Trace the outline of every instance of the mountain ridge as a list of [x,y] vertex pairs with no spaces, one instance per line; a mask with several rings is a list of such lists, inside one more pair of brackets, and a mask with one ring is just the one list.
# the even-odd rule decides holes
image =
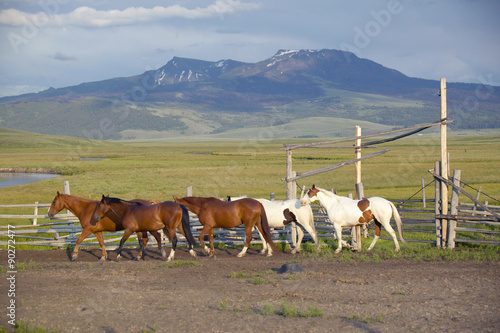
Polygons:
[[[402,73],[348,52],[336,50],[292,50],[280,49],[273,56],[255,63],[247,63],[229,59],[214,61],[174,57],[163,66],[134,76],[114,78],[55,89],[51,88],[38,93],[0,98],[0,126],[43,133],[84,136],[97,131],[103,139],[119,139],[125,130],[175,131],[181,135],[193,135],[193,125],[198,121],[210,123],[204,130],[216,133],[241,127],[280,124],[307,117],[332,117],[364,120],[391,126],[404,126],[435,121],[439,114],[439,81],[408,77]],[[457,128],[489,128],[500,127],[497,111],[500,104],[500,87],[489,87],[487,98],[477,98],[479,84],[447,83],[450,115],[467,113],[467,122],[461,122]],[[280,114],[280,118],[269,123],[270,114]],[[102,131],[103,123],[113,123]],[[481,109],[482,115],[474,114],[475,109]],[[41,117],[50,115],[52,123]],[[465,103],[474,102],[473,109]]]

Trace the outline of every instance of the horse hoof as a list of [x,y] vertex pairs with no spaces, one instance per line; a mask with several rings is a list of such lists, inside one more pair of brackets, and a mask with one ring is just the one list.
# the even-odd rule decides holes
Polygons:
[[144,261],[144,258],[137,258],[137,257],[132,260],[136,261]]
[[107,260],[107,257],[101,257],[99,260],[99,261],[104,262]]

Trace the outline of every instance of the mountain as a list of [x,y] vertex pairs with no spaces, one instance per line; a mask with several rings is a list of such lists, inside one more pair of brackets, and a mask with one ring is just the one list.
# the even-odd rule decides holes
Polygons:
[[[439,81],[413,78],[369,60],[360,58],[351,53],[337,50],[279,50],[274,56],[256,63],[245,63],[232,60],[208,61],[175,57],[162,67],[131,77],[116,78],[57,89],[52,88],[38,93],[0,98],[0,126],[39,133],[69,135],[89,138],[108,139],[202,135],[249,127],[275,126],[310,117],[331,117],[367,121],[390,126],[406,126],[435,121],[439,118]],[[500,88],[475,84],[447,83],[448,115],[460,119],[450,126],[473,129],[500,127],[498,108],[500,104]],[[314,136],[313,132],[299,135]]]

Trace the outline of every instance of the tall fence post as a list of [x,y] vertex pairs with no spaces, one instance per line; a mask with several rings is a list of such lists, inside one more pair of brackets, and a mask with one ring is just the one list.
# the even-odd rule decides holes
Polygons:
[[[441,167],[440,176],[448,181],[448,168],[447,137],[447,126],[444,121],[447,117],[447,102],[446,79],[441,77],[440,85],[441,107],[441,152]],[[441,211],[442,215],[448,215],[448,186],[445,182],[441,182]],[[448,219],[442,219],[442,232],[443,240],[442,247],[445,248],[446,246],[447,233],[448,229],[447,227],[448,223]]]
[[[449,228],[448,233],[447,248],[455,248],[456,228],[457,224],[457,220],[453,219],[449,220],[448,227]],[[460,193],[458,189],[454,187],[452,191],[450,213],[450,215],[458,215],[459,193]],[[454,170],[453,181],[455,185],[460,186],[461,170]]]
[[[361,200],[364,196],[364,192],[362,184],[361,175],[361,161],[357,161],[355,164],[355,183],[356,199]],[[362,246],[361,227],[359,226],[354,226],[351,231],[352,239],[351,244],[355,250],[362,250]],[[361,127],[359,126],[355,126],[355,137],[357,138],[355,141],[355,159],[361,159],[361,140],[360,138],[362,134]]]

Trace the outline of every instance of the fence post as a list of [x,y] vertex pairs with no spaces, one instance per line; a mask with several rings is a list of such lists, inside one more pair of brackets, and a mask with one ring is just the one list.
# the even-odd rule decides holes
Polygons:
[[[63,184],[63,193],[66,194],[70,195],[70,188],[69,181],[64,181]],[[71,213],[67,208],[66,210],[66,214],[67,214]]]
[[69,181],[64,181],[63,184],[63,190],[64,194],[68,194],[69,196],[70,192],[70,188]]
[[34,212],[34,216],[35,216],[33,220],[33,224],[32,222],[33,225],[37,225],[37,217],[36,217],[38,214],[38,202],[35,202]]
[[[448,158],[449,160],[447,149],[447,127],[446,123],[441,123],[441,169],[439,175],[443,178],[447,180],[449,175],[448,171],[449,167]],[[444,122],[447,118],[447,100],[446,79],[441,77],[440,85],[441,107],[440,119]],[[441,182],[441,207],[442,215],[448,215],[448,186],[445,182]],[[446,247],[447,231],[448,220],[443,218],[441,222],[442,226],[443,241],[442,248]]]
[[[354,226],[356,227],[352,227],[351,231],[352,241],[351,239],[351,244],[354,250],[358,250],[360,251],[362,250],[362,246],[361,227],[359,226]],[[356,183],[356,195],[358,200],[362,199],[364,195],[364,192],[362,183],[358,183],[357,185]]]
[[[361,200],[364,195],[363,191],[363,187],[361,179],[361,161],[357,161],[355,164],[355,192],[357,200]],[[356,250],[362,250],[361,226],[356,226],[352,227],[351,234],[352,238],[351,239],[351,243],[352,247]],[[361,139],[355,139],[355,159],[361,159]],[[355,137],[361,137],[361,126],[355,126]]]
[[[455,229],[457,225],[457,220],[449,220],[448,227],[449,228],[448,233],[447,248],[455,248],[455,243],[456,233]],[[450,215],[458,215],[459,193],[460,193],[457,188],[454,187],[452,191],[450,213]],[[455,185],[460,186],[461,170],[454,170],[453,181]]]
[[[436,237],[436,246],[439,248],[443,247],[442,246],[442,236],[441,229],[442,231],[441,221],[437,216],[441,214],[441,185],[439,180],[435,178],[435,211],[436,219],[435,217]],[[435,162],[435,166],[434,169],[436,174],[439,174],[441,166],[440,162]]]
[[292,150],[287,148],[286,153],[286,180],[285,178],[286,184],[286,199],[295,199],[296,197],[296,187],[295,190],[294,192],[294,186],[295,182],[288,180],[293,177],[292,164]]
[[[479,186],[476,198],[477,201],[479,201],[480,193],[481,195],[482,186]],[[478,204],[476,203],[475,202],[473,208],[472,212],[472,216],[475,216]]]

